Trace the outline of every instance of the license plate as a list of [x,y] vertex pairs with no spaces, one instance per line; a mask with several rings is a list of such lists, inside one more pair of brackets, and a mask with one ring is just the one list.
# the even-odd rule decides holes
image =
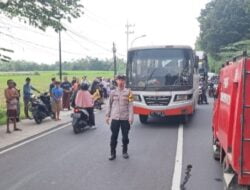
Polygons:
[[80,118],[81,116],[81,114],[79,113],[76,113],[72,114],[72,117],[76,118]]
[[164,113],[160,111],[154,111],[156,112],[151,112],[151,115],[164,116]]

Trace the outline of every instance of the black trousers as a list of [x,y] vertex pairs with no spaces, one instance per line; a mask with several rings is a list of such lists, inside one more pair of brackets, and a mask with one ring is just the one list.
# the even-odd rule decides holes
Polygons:
[[129,141],[128,134],[130,129],[130,125],[128,120],[112,120],[111,123],[111,132],[112,132],[110,145],[111,147],[111,151],[116,149],[117,143],[117,141],[119,133],[120,128],[121,128],[122,134],[122,138],[123,146],[126,150],[127,148],[128,143],[129,145]]
[[105,99],[108,98],[107,89],[105,88],[103,88],[103,95]]
[[85,108],[89,115],[89,125],[91,126],[95,126],[95,122],[94,109],[95,108],[91,107],[89,108]]
[[207,103],[207,101],[206,90],[202,90],[202,104],[203,102]]

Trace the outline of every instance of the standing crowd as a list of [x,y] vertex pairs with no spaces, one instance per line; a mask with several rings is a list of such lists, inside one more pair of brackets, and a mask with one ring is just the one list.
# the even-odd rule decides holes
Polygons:
[[[122,152],[124,160],[129,158],[128,149],[129,140],[128,136],[130,128],[133,122],[133,96],[131,90],[126,88],[126,78],[122,75],[118,75],[116,79],[113,81],[99,77],[94,80],[91,85],[86,76],[85,76],[80,80],[74,76],[71,83],[65,75],[62,83],[56,80],[56,78],[52,78],[49,87],[50,104],[56,121],[60,121],[60,111],[66,109],[71,111],[71,107],[76,108],[83,108],[89,113],[88,124],[90,128],[95,128],[95,123],[94,108],[101,109],[101,105],[104,103],[104,99],[110,98],[107,107],[106,122],[110,127],[111,132],[110,147],[111,154],[108,160],[114,160],[116,157],[116,153],[117,141],[120,129],[122,133],[122,141],[123,147]],[[20,90],[18,90],[14,81],[10,79],[7,82],[7,88],[5,89],[5,93],[7,109],[7,133],[11,133],[9,125],[12,121],[14,125],[14,131],[20,131],[21,129],[17,127],[17,123],[20,119],[20,99],[21,95]],[[33,97],[33,90],[39,93],[41,92],[31,85],[31,79],[28,77],[23,87],[23,91],[24,111],[26,118],[33,119],[29,114],[29,107]]]
[[[91,113],[94,108],[101,109],[101,105],[104,103],[104,99],[108,98],[113,85],[112,84],[110,79],[105,79],[101,77],[97,77],[91,84],[88,80],[86,76],[83,76],[81,80],[79,78],[73,77],[71,82],[67,79],[69,78],[65,76],[62,82],[57,81],[55,77],[51,79],[51,83],[48,90],[51,102],[52,110],[54,114],[54,118],[57,122],[60,120],[60,112],[65,109],[71,110],[71,107],[80,106],[87,107],[85,106],[91,107],[87,110]],[[7,82],[7,87],[4,92],[6,100],[6,104],[7,112],[6,110],[7,122],[7,133],[11,133],[9,125],[13,123],[15,131],[21,131],[21,129],[17,128],[17,124],[20,120],[20,111],[21,90],[17,88],[15,81],[10,78]],[[31,85],[31,78],[27,77],[23,86],[22,95],[23,96],[24,112],[25,118],[29,119],[33,119],[29,112],[30,104],[34,97],[33,91],[39,93],[41,92]],[[78,91],[84,91],[85,89],[85,93],[80,92],[77,97]],[[87,96],[87,92],[89,92],[88,97]]]

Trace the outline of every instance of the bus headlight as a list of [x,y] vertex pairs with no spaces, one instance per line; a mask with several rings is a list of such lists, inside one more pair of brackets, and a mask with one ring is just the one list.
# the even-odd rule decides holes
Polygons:
[[192,96],[194,95],[190,94],[178,94],[180,95],[176,95],[174,101],[186,101],[192,99]]
[[136,101],[141,102],[141,98],[140,95],[133,94],[133,100]]

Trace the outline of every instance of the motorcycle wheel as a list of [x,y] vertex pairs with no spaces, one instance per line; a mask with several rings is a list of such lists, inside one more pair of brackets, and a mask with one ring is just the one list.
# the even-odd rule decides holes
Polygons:
[[35,117],[34,118],[34,119],[37,124],[41,124],[42,120],[41,118]]
[[75,135],[76,134],[80,133],[80,129],[77,127],[73,127],[74,131]]

